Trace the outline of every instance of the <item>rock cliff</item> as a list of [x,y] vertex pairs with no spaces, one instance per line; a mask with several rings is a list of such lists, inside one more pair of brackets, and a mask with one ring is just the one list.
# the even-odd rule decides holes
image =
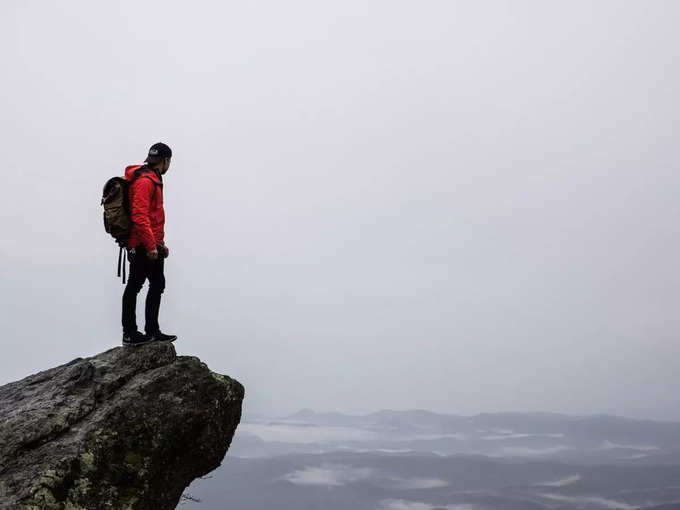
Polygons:
[[162,510],[175,508],[185,488],[194,480],[220,466],[240,419],[244,387],[234,379],[211,372],[197,357],[177,357],[173,346],[166,342],[137,347],[118,347],[87,359],[79,359],[0,387],[0,509],[53,510],[96,510],[101,509]]

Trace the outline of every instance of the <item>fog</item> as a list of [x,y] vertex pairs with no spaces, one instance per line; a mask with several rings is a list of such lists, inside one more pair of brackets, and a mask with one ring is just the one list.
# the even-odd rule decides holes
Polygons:
[[165,178],[166,241],[171,251],[160,318],[162,330],[179,335],[177,352],[200,357],[212,369],[236,378],[246,386],[245,412],[278,414],[303,408],[362,413],[377,409],[427,409],[460,415],[488,411],[548,411],[680,420],[679,349],[680,255],[678,145],[680,70],[679,3],[670,1],[522,1],[162,2],[29,2],[5,0],[0,4],[2,228],[0,247],[0,384],[119,345],[121,282],[115,276],[118,248],[103,228],[99,202],[104,181],[143,159],[150,144],[162,140],[173,148],[172,166]]

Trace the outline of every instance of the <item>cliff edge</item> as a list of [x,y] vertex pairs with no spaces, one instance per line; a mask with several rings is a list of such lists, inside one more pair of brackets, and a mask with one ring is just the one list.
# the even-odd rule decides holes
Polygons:
[[0,509],[53,510],[96,510],[101,509],[162,510],[175,508],[185,488],[196,478],[206,474],[219,466],[229,446],[240,419],[244,388],[236,380],[212,372],[196,357],[177,357],[172,343],[153,343],[138,347],[118,347],[87,359],[79,359],[0,387]]

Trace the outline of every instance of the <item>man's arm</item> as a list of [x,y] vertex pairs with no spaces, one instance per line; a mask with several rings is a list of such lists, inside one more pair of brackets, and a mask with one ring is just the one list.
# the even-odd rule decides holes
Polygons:
[[139,177],[132,184],[134,200],[130,203],[131,209],[131,218],[133,222],[137,227],[141,240],[147,252],[156,251],[156,241],[151,227],[150,214],[151,200],[155,185],[149,178]]

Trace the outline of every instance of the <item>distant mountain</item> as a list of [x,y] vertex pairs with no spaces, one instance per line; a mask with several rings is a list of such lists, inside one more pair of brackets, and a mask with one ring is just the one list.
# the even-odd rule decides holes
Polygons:
[[287,420],[326,426],[397,427],[404,431],[430,430],[431,432],[469,434],[499,433],[508,435],[517,434],[547,434],[568,436],[575,439],[591,441],[608,441],[613,444],[622,444],[645,445],[652,437],[654,446],[680,447],[680,423],[642,420],[606,415],[588,415],[578,416],[553,413],[534,412],[520,413],[484,413],[468,417],[457,415],[440,414],[424,410],[409,410],[403,411],[383,410],[363,415],[348,415],[340,413],[317,413],[309,409],[305,409],[285,418]]

